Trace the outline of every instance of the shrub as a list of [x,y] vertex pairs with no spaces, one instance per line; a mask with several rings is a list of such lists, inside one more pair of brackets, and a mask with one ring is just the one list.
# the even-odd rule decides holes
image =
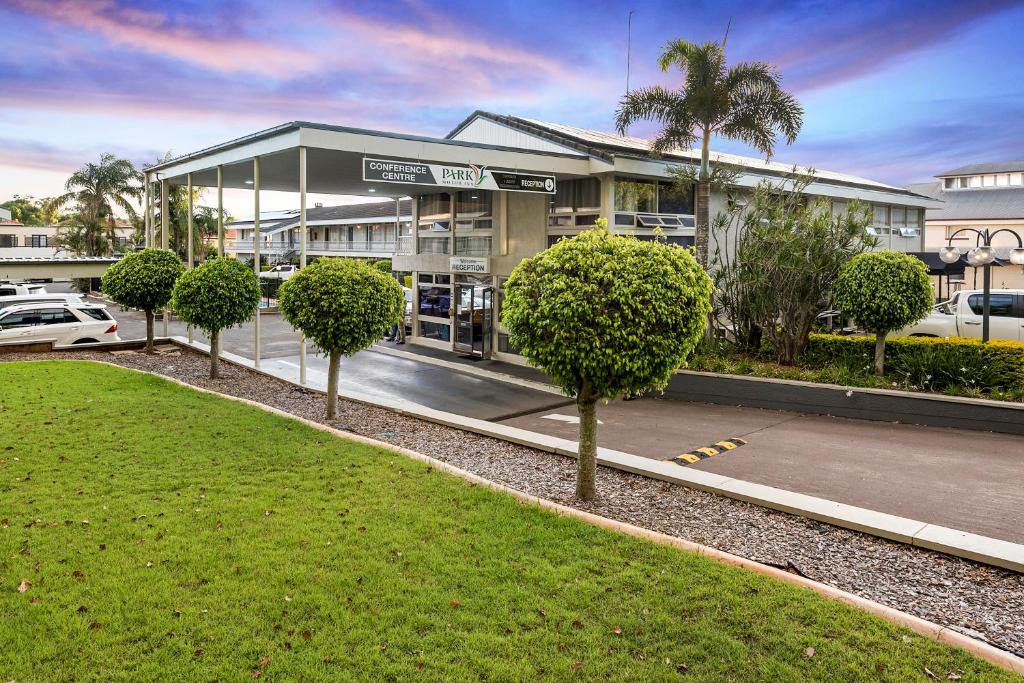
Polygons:
[[834,302],[838,309],[868,331],[875,334],[875,375],[883,376],[886,337],[888,333],[919,321],[927,315],[933,303],[932,289],[925,265],[920,259],[900,252],[883,251],[858,254],[841,268],[834,289]]
[[840,269],[851,257],[874,245],[876,241],[864,231],[870,220],[867,209],[854,202],[846,212],[834,214],[825,201],[807,196],[804,191],[814,177],[797,175],[791,181],[763,182],[756,187],[748,203],[736,203],[717,216],[713,224],[716,245],[713,253],[716,317],[731,327],[732,337],[746,352],[759,353],[763,341],[769,341],[778,362],[792,365],[806,344],[822,302],[828,299]]
[[[909,383],[924,389],[939,390],[954,388],[986,390],[1011,390],[1024,387],[1024,343],[996,339],[984,345],[978,339],[958,338],[897,337],[888,341],[885,351],[888,370],[891,376],[902,377]],[[861,374],[871,367],[873,339],[864,337],[812,334],[804,358],[807,363],[816,366],[834,366]]]
[[219,376],[219,338],[221,330],[244,323],[256,314],[261,296],[259,280],[253,269],[234,259],[224,258],[215,258],[185,272],[178,280],[173,289],[172,305],[178,316],[184,321],[201,329],[209,336],[211,348],[210,353],[211,364],[210,377],[216,380]]
[[353,259],[321,259],[300,271],[280,287],[278,294],[279,306],[285,320],[305,335],[321,351],[329,356],[327,403],[327,418],[336,418],[339,368],[341,356],[350,356],[371,345],[383,336],[397,322],[401,322],[404,310],[404,299],[401,287],[391,275],[366,262]]
[[575,396],[580,417],[578,465],[576,495],[587,501],[596,495],[596,401],[664,387],[675,370],[687,359],[702,337],[710,310],[711,280],[686,249],[663,243],[610,234],[600,222],[598,228],[560,242],[518,265],[508,278],[502,321],[509,331],[510,341],[533,364],[543,369],[568,396]]
[[172,250],[150,249],[129,253],[106,270],[102,278],[101,290],[112,299],[123,306],[144,311],[146,315],[146,353],[154,354],[154,312],[168,304],[171,300],[175,283],[185,270],[181,261]]
[[392,275],[392,259],[381,259],[373,262],[372,264],[374,268],[387,275]]

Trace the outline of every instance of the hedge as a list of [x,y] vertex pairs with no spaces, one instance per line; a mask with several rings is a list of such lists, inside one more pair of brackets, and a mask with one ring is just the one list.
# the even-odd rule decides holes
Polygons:
[[[942,390],[948,387],[977,388],[982,390],[1020,388],[1024,387],[1024,343],[1004,340],[993,340],[983,345],[979,339],[966,338],[898,337],[888,340],[885,352],[886,375],[900,378],[926,389]],[[874,337],[811,334],[802,358],[806,364],[820,367],[829,366],[845,367],[858,374],[868,374],[873,370]]]

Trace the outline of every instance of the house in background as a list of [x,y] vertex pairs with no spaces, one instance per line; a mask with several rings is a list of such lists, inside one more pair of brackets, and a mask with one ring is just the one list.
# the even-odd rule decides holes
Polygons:
[[[1014,230],[1024,238],[1024,161],[1009,161],[965,165],[936,175],[937,181],[908,185],[907,189],[917,194],[931,197],[942,202],[940,207],[927,209],[925,217],[925,250],[936,253],[939,248],[948,244],[951,237],[963,228],[994,231],[1003,228]],[[1004,233],[994,237],[993,244],[1006,264],[992,269],[992,288],[1024,288],[1024,268],[1005,262],[1008,251],[1019,244],[1013,235]],[[960,287],[981,288],[983,271],[967,266]],[[952,244],[959,247],[965,253],[976,244],[977,236],[973,233],[965,232],[953,237]],[[950,282],[956,290],[957,280]]]
[[[320,204],[307,209],[307,254],[310,259],[322,256],[342,256],[360,258],[391,258],[396,252],[397,239],[396,224],[401,223],[408,233],[411,228],[411,198],[398,201],[390,200],[324,207]],[[271,263],[285,262],[296,259],[299,247],[299,209],[260,213],[260,253]],[[231,222],[225,229],[229,240],[225,245],[225,253],[241,259],[253,259],[253,220]]]
[[[58,231],[64,224],[60,223],[44,226],[27,226],[16,220],[4,219],[0,221],[0,258],[51,258],[57,255],[56,238]],[[130,243],[134,228],[131,223],[118,219],[115,222],[116,242],[115,251],[124,251]]]

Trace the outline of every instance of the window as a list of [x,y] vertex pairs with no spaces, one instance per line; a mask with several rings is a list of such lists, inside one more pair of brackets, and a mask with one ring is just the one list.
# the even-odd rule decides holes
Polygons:
[[970,185],[970,178],[966,177],[961,177],[956,180],[958,180],[959,188],[968,188]]
[[690,215],[694,214],[694,187],[691,185],[684,190],[677,189],[676,183],[660,182],[658,186],[658,213],[683,214]]
[[30,246],[34,248],[43,248],[48,246],[47,241],[47,235],[31,235],[31,242]]
[[443,341],[450,341],[450,326],[446,324],[442,324],[428,321],[423,321],[419,323],[419,336],[424,338],[435,339]]
[[633,212],[655,212],[655,184],[651,182],[616,178],[615,183],[615,210]]
[[894,228],[903,227],[906,225],[906,209],[903,207],[892,207],[890,211],[891,220],[891,224]]
[[99,321],[112,320],[112,318],[104,309],[96,308],[86,308],[82,309],[77,309],[89,317]]
[[906,208],[906,224],[910,227],[920,228],[920,210],[916,208]]
[[446,217],[450,216],[451,208],[451,198],[449,194],[445,193],[437,193],[439,194],[422,195],[418,197],[419,216],[421,220],[438,217]]
[[[1013,294],[990,294],[990,315],[994,317],[1014,317],[1013,312]],[[972,294],[968,300],[968,304],[972,311],[977,315],[983,315],[983,294]]]
[[419,315],[435,317],[448,318],[450,314],[450,303],[451,295],[450,288],[434,285],[420,285],[419,290]]
[[48,325],[68,323],[76,323],[80,321],[69,311],[62,309],[45,309],[40,312],[40,324],[44,325]]
[[0,248],[11,248],[17,246],[17,236],[12,234],[0,234]]
[[956,181],[956,178],[944,178],[944,189],[954,189]]
[[491,192],[480,190],[468,190],[456,192],[456,214],[457,218],[471,218],[490,217],[492,214],[492,197]]
[[39,310],[25,310],[27,311],[14,312],[0,318],[0,327],[7,329],[34,326],[40,324]]
[[968,240],[970,233],[965,232],[953,237],[954,233],[955,233],[962,228],[956,225],[947,225],[945,228],[945,239],[950,240]]
[[600,211],[600,180],[596,178],[580,178],[582,179],[565,180],[559,181],[556,188],[556,193],[550,200],[551,213],[566,213],[576,211],[589,210]]

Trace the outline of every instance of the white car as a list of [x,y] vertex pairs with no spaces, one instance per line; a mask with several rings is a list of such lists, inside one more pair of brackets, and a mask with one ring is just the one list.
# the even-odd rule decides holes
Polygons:
[[117,323],[102,304],[55,304],[35,303],[8,307],[0,311],[0,344],[52,341],[55,348],[87,343],[120,341]]
[[21,296],[37,294],[44,294],[48,293],[45,285],[36,283],[16,283],[4,281],[0,283],[0,297],[21,295]]
[[50,303],[60,305],[67,304],[80,304],[85,303],[80,294],[60,293],[45,293],[43,294],[34,294],[20,295],[0,296],[0,310],[15,305]]
[[259,277],[263,279],[274,280],[279,280],[283,281],[288,279],[294,275],[298,270],[298,266],[287,264],[279,264],[268,271],[264,271],[259,274]]
[[[962,290],[955,293],[951,299],[935,306],[930,314],[920,322],[896,332],[894,336],[963,337],[982,337],[984,294],[982,290]],[[990,291],[990,339],[1018,340],[1024,339],[1024,290],[995,289]]]

